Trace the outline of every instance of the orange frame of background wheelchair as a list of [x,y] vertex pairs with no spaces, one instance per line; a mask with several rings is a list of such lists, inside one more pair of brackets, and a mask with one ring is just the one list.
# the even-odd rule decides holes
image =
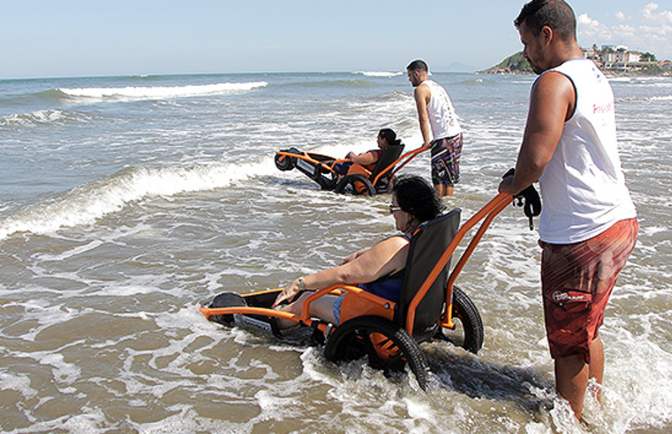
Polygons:
[[[388,172],[392,170],[387,186],[388,188],[397,172],[407,164],[420,153],[431,148],[426,146],[422,146],[406,153],[401,156],[378,174],[375,179],[371,180],[374,187],[376,185],[380,178]],[[353,160],[347,159],[336,159],[330,164],[326,164],[323,162],[310,157],[308,152],[302,151],[302,154],[298,154],[282,151],[276,151],[276,154],[281,156],[279,161],[283,161],[287,157],[302,159],[316,165],[320,166],[326,170],[335,173],[333,167],[339,163],[350,162]],[[371,172],[362,167],[363,170],[367,172],[367,176],[370,176]],[[330,158],[332,158],[328,156],[320,154],[315,154]],[[403,163],[398,167],[395,166],[403,161]]]

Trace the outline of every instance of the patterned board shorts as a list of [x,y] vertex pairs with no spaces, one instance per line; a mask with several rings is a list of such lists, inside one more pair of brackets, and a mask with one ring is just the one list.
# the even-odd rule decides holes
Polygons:
[[460,179],[459,163],[461,155],[463,142],[463,135],[460,133],[452,137],[440,139],[433,141],[431,151],[431,164],[432,180],[434,185],[453,185],[459,183]]
[[639,226],[636,218],[617,222],[602,234],[583,242],[571,244],[552,244],[541,242],[542,250],[541,278],[546,328],[551,355],[555,359],[580,354],[584,356],[586,363],[590,363],[590,344],[598,335],[598,331],[603,322],[606,305],[618,277],[635,245]]

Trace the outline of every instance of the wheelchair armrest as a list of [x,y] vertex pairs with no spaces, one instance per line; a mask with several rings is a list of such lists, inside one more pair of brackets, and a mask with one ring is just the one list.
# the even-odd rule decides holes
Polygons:
[[341,306],[340,324],[352,318],[363,316],[377,316],[393,321],[396,303],[382,297],[377,296],[358,287],[351,286],[341,287],[346,293]]

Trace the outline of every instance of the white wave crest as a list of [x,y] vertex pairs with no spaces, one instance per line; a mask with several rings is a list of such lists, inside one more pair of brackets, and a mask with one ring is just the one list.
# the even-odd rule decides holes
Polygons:
[[30,113],[11,114],[0,118],[0,126],[26,126],[42,124],[55,124],[67,121],[78,117],[83,118],[87,118],[84,115],[72,112],[68,112],[57,109],[52,110],[48,109],[46,110],[41,110]]
[[222,83],[206,85],[198,85],[167,87],[129,87],[107,88],[58,88],[57,90],[70,97],[76,98],[101,99],[133,100],[178,98],[200,96],[229,94],[249,91],[258,88],[267,86],[268,82],[260,82],[232,83]]
[[611,82],[621,82],[628,83],[632,82],[632,78],[630,77],[622,77],[608,76],[607,79]]
[[186,192],[205,191],[228,186],[236,182],[245,180],[260,173],[268,173],[274,170],[273,158],[266,158],[262,161],[244,164],[222,163],[210,165],[202,165],[190,168],[161,168],[157,169],[139,168],[126,169],[110,177],[95,181],[78,187],[49,203],[32,206],[9,216],[0,223],[0,241],[15,233],[26,232],[38,234],[46,234],[53,233],[62,228],[90,224],[106,215],[120,211],[128,204],[145,198],[161,196],[168,197]]
[[402,72],[395,72],[373,71],[358,71],[354,74],[358,74],[371,77],[392,77],[399,76],[403,74]]

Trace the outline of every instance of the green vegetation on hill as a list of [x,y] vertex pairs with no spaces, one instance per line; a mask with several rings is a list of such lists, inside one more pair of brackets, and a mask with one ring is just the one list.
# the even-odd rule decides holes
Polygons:
[[484,71],[480,71],[483,73],[495,74],[499,73],[504,74],[532,74],[533,72],[525,58],[523,56],[521,51],[508,57],[497,65]]
[[532,69],[527,61],[523,56],[522,52],[519,52],[505,59],[498,65],[496,67],[501,69],[505,69],[516,72],[521,73],[533,73]]

